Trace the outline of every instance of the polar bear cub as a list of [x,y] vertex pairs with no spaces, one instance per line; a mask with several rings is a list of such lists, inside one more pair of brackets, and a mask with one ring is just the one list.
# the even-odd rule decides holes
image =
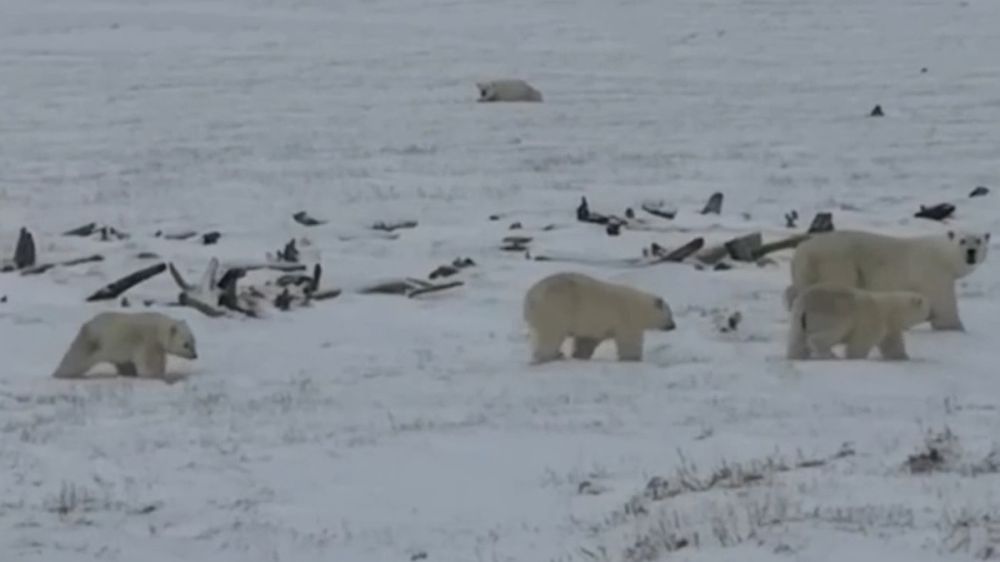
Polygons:
[[846,344],[845,357],[849,359],[865,359],[876,345],[884,359],[903,360],[908,358],[902,333],[910,328],[927,320],[931,310],[930,301],[921,294],[910,291],[875,292],[858,289],[819,284],[810,286],[797,296],[792,307],[787,354],[788,359],[806,359],[812,356],[822,359],[834,358],[832,347],[838,344]]
[[477,82],[476,85],[480,93],[479,102],[543,102],[542,93],[523,80],[517,79],[497,79],[495,80]]
[[102,312],[83,324],[52,376],[59,378],[81,378],[93,367],[99,363],[112,363],[120,375],[163,377],[166,372],[166,354],[173,355],[188,359],[197,359],[195,338],[186,322],[157,312],[126,313],[122,312]]
[[785,295],[786,306],[790,307],[796,294],[808,286],[819,283],[881,291],[915,291],[925,296],[931,303],[930,325],[936,330],[964,330],[958,311],[955,281],[968,275],[987,258],[990,234],[949,231],[945,234],[906,238],[895,237],[862,231],[834,231],[814,236],[797,247],[791,265],[792,283]]
[[644,330],[674,330],[675,326],[670,307],[662,298],[627,286],[603,281],[580,273],[564,272],[551,275],[537,282],[527,291],[523,306],[523,317],[531,329],[533,341],[532,363],[541,363],[561,358],[560,348],[566,338],[574,338],[573,358],[590,359],[599,343],[607,339],[615,339],[619,361],[638,361],[642,359]]

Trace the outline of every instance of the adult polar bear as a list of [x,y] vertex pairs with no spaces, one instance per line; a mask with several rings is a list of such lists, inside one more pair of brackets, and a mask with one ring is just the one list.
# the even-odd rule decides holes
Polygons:
[[964,330],[958,311],[955,281],[968,275],[986,259],[990,234],[949,231],[945,234],[903,238],[861,231],[831,231],[816,235],[797,246],[791,265],[792,284],[785,292],[785,305],[790,309],[796,296],[809,286],[819,283],[878,291],[913,291],[924,295],[931,303],[930,323],[934,330]]
[[541,92],[522,79],[496,79],[477,82],[476,85],[480,93],[479,102],[543,102],[543,97]]

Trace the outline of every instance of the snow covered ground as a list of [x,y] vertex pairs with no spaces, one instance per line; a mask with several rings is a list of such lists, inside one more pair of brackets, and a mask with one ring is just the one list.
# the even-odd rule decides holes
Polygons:
[[[0,247],[7,258],[22,225],[34,232],[41,261],[101,252],[107,261],[30,276],[0,274],[0,524],[0,560],[75,561],[607,561],[700,560],[965,560],[1000,556],[1000,454],[993,449],[1000,426],[1000,260],[995,256],[959,286],[966,333],[932,334],[925,325],[909,335],[912,363],[789,363],[782,358],[786,325],[779,296],[788,279],[788,251],[775,255],[778,264],[709,272],[678,264],[633,268],[532,261],[497,248],[503,235],[530,234],[533,253],[632,258],[653,240],[670,248],[702,233],[711,243],[761,229],[769,240],[786,234],[783,213],[833,211],[835,224],[903,233],[940,232],[945,226],[911,217],[920,204],[956,202],[955,227],[998,231],[997,194],[967,199],[977,184],[998,188],[1000,101],[1000,3],[995,1],[829,0],[511,0],[507,1],[3,0],[0,15]],[[325,284],[350,288],[382,277],[421,276],[459,256],[478,262],[459,276],[467,286],[418,299],[354,294],[264,319],[209,319],[190,309],[168,309],[194,326],[203,357],[171,366],[191,376],[179,384],[113,379],[73,383],[48,377],[82,320],[115,304],[84,304],[87,294],[144,264],[135,254],[153,250],[194,277],[213,255],[225,260],[260,259],[292,238],[309,238],[302,260],[325,266]],[[593,360],[528,368],[528,340],[520,318],[521,295],[540,276],[569,268],[635,284],[665,296],[675,310],[678,331],[648,336],[645,363],[618,364],[609,344]],[[663,200],[681,211],[673,223],[644,215],[660,232],[625,231],[617,238],[574,220],[573,209],[585,194],[596,212],[619,213],[646,200]],[[475,80],[498,76],[525,77],[545,93],[544,104],[476,104]],[[58,235],[93,220],[133,234],[128,241],[103,242]],[[217,246],[153,238],[156,230],[221,230]],[[176,288],[165,274],[129,292],[131,300],[175,298]],[[371,222],[418,219],[394,241],[371,236]],[[910,474],[906,459],[930,448],[939,452],[933,473]],[[714,190],[726,195],[722,216],[704,217],[696,212]],[[716,319],[737,310],[745,319],[734,333],[720,333]],[[308,229],[290,220],[301,209],[332,223]],[[886,117],[866,117],[880,103]]]

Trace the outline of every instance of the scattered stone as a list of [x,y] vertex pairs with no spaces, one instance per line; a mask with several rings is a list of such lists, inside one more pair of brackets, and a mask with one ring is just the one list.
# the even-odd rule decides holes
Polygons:
[[715,192],[709,198],[701,212],[701,214],[720,214],[721,212],[723,201],[723,194],[720,192]]
[[884,115],[883,109],[882,109],[881,105],[876,105],[871,111],[869,115],[871,117],[883,117]]
[[721,333],[726,333],[735,332],[742,320],[742,315],[740,311],[735,311],[726,318],[724,323],[719,328]]
[[156,237],[161,237],[168,240],[182,241],[196,236],[197,232],[192,230],[179,232],[175,233],[165,233],[159,230],[153,235]]
[[723,244],[729,256],[735,260],[745,262],[752,262],[756,260],[756,252],[760,249],[763,244],[762,235],[759,231],[747,235],[732,239]]
[[305,210],[294,213],[292,217],[296,222],[305,226],[316,226],[321,225],[326,223],[328,221],[316,219],[310,216]]
[[293,237],[285,246],[283,250],[278,250],[276,253],[276,260],[280,262],[298,263],[299,259],[299,252],[297,248],[295,239]]
[[386,223],[382,221],[378,221],[372,225],[371,229],[387,232],[391,232],[398,229],[411,229],[417,227],[419,222],[411,220],[407,220],[405,221],[400,221],[393,223]]
[[832,213],[828,212],[822,212],[816,214],[808,230],[808,233],[816,233],[832,231],[834,230],[834,226],[832,218]]
[[655,476],[648,481],[643,494],[648,498],[654,501],[660,501],[676,494],[671,493],[668,480],[665,477]]
[[514,222],[509,226],[509,230],[515,230],[522,229],[522,223],[520,222]]
[[523,251],[527,250],[528,244],[533,240],[531,237],[521,236],[509,236],[502,239],[501,250],[508,251]]
[[91,223],[72,229],[63,233],[64,236],[74,236],[85,237],[89,236],[94,233],[97,228],[97,224],[95,222],[91,222]]
[[657,262],[681,262],[690,256],[701,250],[704,246],[705,241],[703,237],[698,237],[669,252],[655,242],[651,243],[648,253],[644,250],[644,255],[649,255],[655,258]]
[[213,231],[202,234],[202,241],[203,245],[212,245],[216,244],[221,237],[221,233],[217,231]]
[[646,212],[655,216],[669,220],[672,220],[676,217],[677,211],[670,209],[663,209],[662,204],[658,205],[650,203],[645,203],[640,206],[641,209]]
[[950,217],[954,214],[956,207],[949,203],[942,203],[930,207],[920,206],[920,210],[913,215],[917,218],[923,218],[933,220],[942,221]]
[[285,311],[291,310],[290,309],[293,298],[291,294],[286,287],[280,294],[275,297],[274,302],[274,306],[280,310]]
[[111,226],[103,226],[97,231],[99,232],[101,241],[120,240],[125,240],[129,238],[128,234],[118,230]]
[[581,495],[599,495],[605,491],[604,487],[597,485],[587,479],[579,484],[577,489],[577,493]]
[[793,210],[784,215],[786,223],[786,228],[795,228],[797,221],[799,217],[797,211]]
[[977,186],[969,195],[970,198],[974,197],[978,197],[987,195],[991,191],[987,187],[983,186]]
[[33,266],[36,262],[36,249],[33,235],[23,226],[20,230],[14,253],[13,264],[16,269],[21,269]]
[[459,269],[453,266],[445,265],[440,266],[430,273],[428,277],[432,280],[443,277],[449,277],[458,273]]

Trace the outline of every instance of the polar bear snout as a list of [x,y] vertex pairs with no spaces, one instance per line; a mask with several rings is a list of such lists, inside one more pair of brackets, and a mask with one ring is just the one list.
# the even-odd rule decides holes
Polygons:
[[966,252],[966,261],[967,265],[977,265],[978,261],[977,258],[977,250],[974,248],[969,248]]
[[189,339],[181,344],[180,349],[177,350],[176,355],[189,360],[194,360],[198,358],[197,350],[193,339]]
[[676,325],[674,321],[671,319],[669,319],[662,325],[661,330],[664,331],[672,331],[676,329]]

